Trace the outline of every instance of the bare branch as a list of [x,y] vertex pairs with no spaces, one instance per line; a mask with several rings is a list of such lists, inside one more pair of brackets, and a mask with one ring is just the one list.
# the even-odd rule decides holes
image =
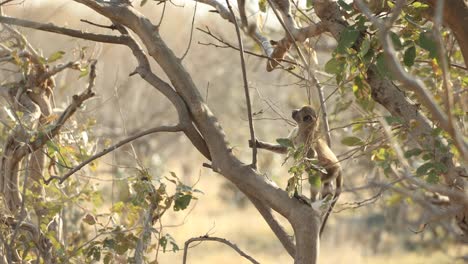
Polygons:
[[0,23],[3,23],[13,25],[45,31],[69,36],[98,42],[109,43],[120,44],[124,43],[124,36],[118,36],[99,34],[85,32],[78,30],[71,29],[63,27],[58,27],[51,23],[47,24],[40,23],[11,17],[4,16],[0,16]]
[[195,4],[193,16],[191,26],[189,41],[187,48],[183,55],[182,54],[181,60],[183,60],[185,58],[189,51],[191,46],[193,36],[194,26],[196,15],[198,3],[198,1],[196,1]]
[[136,134],[125,139],[120,141],[112,146],[103,150],[84,161],[62,176],[52,176],[48,179],[44,179],[45,184],[49,184],[53,180],[57,180],[62,183],[75,173],[80,170],[85,166],[95,160],[117,149],[126,144],[144,136],[160,132],[178,132],[183,130],[179,124],[175,126],[161,126],[149,129]]
[[[250,134],[252,142],[255,142],[255,134],[252,117],[252,109],[248,84],[247,75],[244,56],[244,49],[242,39],[240,32],[239,26],[236,19],[234,19],[234,23],[238,40],[240,52],[241,65],[244,85],[244,89],[246,100],[247,110],[249,125]],[[255,170],[257,166],[257,148],[254,143],[252,150],[252,166]],[[230,12],[233,17],[235,16],[231,6],[228,0],[226,0],[227,5]]]
[[191,238],[185,242],[184,250],[183,263],[184,264],[188,263],[187,262],[188,246],[189,248],[190,243],[198,241],[214,241],[222,243],[226,245],[227,245],[233,249],[240,255],[248,260],[252,263],[256,264],[260,263],[254,259],[241,250],[239,247],[226,239],[217,237],[210,237],[207,235],[198,237],[194,238]]
[[[262,35],[260,31],[256,25],[250,25],[250,28],[243,28],[243,30],[247,30],[246,34],[247,34],[256,42],[261,46],[266,56],[270,56],[273,52],[273,48],[270,43],[269,39]],[[232,23],[234,23],[234,19],[238,19],[234,16],[233,16],[227,8],[217,0],[194,0],[208,5],[209,5],[215,8],[219,13],[221,17],[227,20]]]

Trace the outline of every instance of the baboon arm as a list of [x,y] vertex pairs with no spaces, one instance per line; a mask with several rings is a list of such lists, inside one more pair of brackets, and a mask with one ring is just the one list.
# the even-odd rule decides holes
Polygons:
[[[256,147],[260,149],[263,149],[271,151],[276,153],[283,154],[287,154],[287,147],[278,144],[274,144],[257,140],[256,141]],[[252,147],[252,145],[250,141],[249,142],[249,146]]]

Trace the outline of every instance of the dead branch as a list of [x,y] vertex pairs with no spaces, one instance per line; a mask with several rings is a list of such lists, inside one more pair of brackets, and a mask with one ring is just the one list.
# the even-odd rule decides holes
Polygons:
[[185,242],[184,250],[183,263],[184,264],[188,263],[187,262],[188,246],[189,248],[190,243],[199,241],[203,242],[204,241],[213,241],[222,243],[226,245],[227,245],[233,249],[240,255],[248,260],[252,263],[256,264],[260,263],[254,259],[239,248],[238,246],[231,242],[226,239],[217,237],[210,237],[207,235],[204,236],[197,237],[195,238],[191,238]]

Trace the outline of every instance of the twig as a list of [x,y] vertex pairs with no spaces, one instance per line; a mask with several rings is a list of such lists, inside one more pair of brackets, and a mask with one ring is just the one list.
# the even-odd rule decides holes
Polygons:
[[159,132],[178,132],[183,130],[181,126],[178,125],[174,126],[161,126],[149,129],[136,134],[125,139],[108,148],[107,148],[96,154],[87,159],[62,176],[61,177],[57,176],[52,176],[48,179],[44,179],[44,184],[49,184],[53,180],[58,180],[60,184],[62,183],[71,176],[85,166],[95,160],[121,147],[122,146],[139,138],[147,135]]
[[14,0],[5,0],[1,2],[0,5],[1,6],[13,1],[16,1]]
[[[203,43],[199,42],[199,44],[204,45],[212,45],[218,48],[231,48],[236,50],[239,51],[240,49],[219,37],[213,34],[211,31],[202,29],[203,28],[198,28],[196,29],[208,35],[223,44],[226,45],[225,47],[211,43]],[[262,58],[270,60],[274,60],[278,62],[283,62],[291,64],[295,66],[301,67],[303,66],[299,64],[294,61],[285,59],[275,59],[268,56],[262,54],[258,54],[250,51],[244,50],[244,53],[261,58]]]
[[227,245],[233,249],[240,255],[248,260],[252,263],[256,264],[260,263],[254,259],[241,250],[239,247],[226,239],[217,237],[210,237],[207,235],[204,236],[197,237],[195,238],[191,238],[185,242],[183,260],[183,264],[186,264],[187,262],[188,246],[189,248],[190,243],[200,241],[200,242],[205,241],[214,241],[222,243],[226,245]]
[[195,4],[193,16],[191,25],[191,29],[190,33],[189,42],[187,48],[185,52],[181,58],[182,61],[186,56],[188,53],[191,46],[192,41],[193,37],[194,25],[196,16],[198,1],[195,1]]
[[115,30],[117,29],[115,25],[114,24],[110,25],[103,25],[84,19],[80,19],[80,21],[97,27],[111,29],[111,30]]
[[[449,66],[459,69],[466,71],[468,71],[468,68],[461,65],[456,64],[454,63],[450,63]],[[434,63],[433,62],[433,61],[417,59],[416,58],[415,62],[420,62],[430,64]]]
[[50,23],[46,24],[10,17],[4,16],[0,16],[0,23],[2,23],[14,25],[29,28],[60,34],[94,41],[107,43],[122,44],[124,43],[125,36],[115,36],[111,35],[99,34],[84,32],[79,30],[71,29],[63,27],[59,27],[55,25]]
[[[255,134],[252,117],[252,113],[250,96],[247,78],[247,74],[246,69],[244,55],[244,49],[241,34],[240,36],[240,31],[237,19],[234,19],[234,23],[239,44],[241,63],[242,73],[243,75],[244,89],[246,100],[247,109],[251,141],[255,143]],[[257,164],[257,147],[254,143],[252,150],[252,162],[251,166],[256,170]],[[233,17],[235,17],[233,10],[228,0],[226,0],[227,5],[230,12]]]

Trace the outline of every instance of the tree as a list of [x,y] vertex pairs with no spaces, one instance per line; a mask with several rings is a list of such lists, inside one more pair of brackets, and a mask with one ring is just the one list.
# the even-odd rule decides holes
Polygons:
[[[16,81],[2,87],[2,95],[11,101],[12,125],[3,148],[0,183],[6,212],[3,216],[2,248],[5,262],[42,258],[45,263],[64,261],[82,253],[89,258],[111,260],[110,250],[119,254],[133,250],[132,261],[142,263],[151,244],[152,225],[169,209],[184,210],[197,191],[181,183],[176,174],[170,179],[178,188],[170,195],[163,184],[154,187],[146,170],[141,169],[133,186],[136,191],[141,223],[139,233],[126,232],[120,227],[110,229],[104,226],[96,237],[112,233],[113,237],[102,240],[91,239],[85,249],[68,247],[59,235],[60,209],[51,210],[43,186],[55,182],[66,183],[74,173],[98,158],[138,138],[155,133],[182,132],[207,160],[206,166],[229,180],[252,202],[295,263],[316,263],[319,252],[320,209],[290,195],[258,171],[256,147],[252,152],[252,164],[244,164],[234,154],[221,125],[208,106],[182,63],[183,57],[177,57],[159,33],[159,26],[138,11],[127,1],[74,0],[111,21],[111,26],[94,25],[118,31],[118,35],[91,33],[64,27],[4,16],[0,18],[9,37],[3,41],[2,57],[22,74]],[[388,178],[371,186],[406,197],[422,207],[426,222],[439,221],[447,233],[466,241],[468,205],[464,189],[468,156],[465,136],[462,132],[466,78],[466,66],[459,65],[463,58],[466,65],[468,51],[466,30],[459,23],[468,17],[467,4],[460,0],[444,6],[444,1],[371,1],[372,6],[356,0],[351,4],[344,1],[310,0],[304,9],[283,0],[259,1],[259,8],[264,11],[268,5],[284,29],[284,38],[272,43],[246,13],[245,6],[239,5],[241,17],[237,18],[228,2],[201,0],[197,2],[214,7],[220,16],[233,24],[238,34],[238,45],[229,45],[240,50],[251,139],[255,139],[247,77],[244,62],[243,38],[247,37],[257,43],[264,53],[267,72],[279,68],[299,78],[306,89],[310,104],[315,93],[319,100],[325,134],[330,143],[327,102],[321,84],[317,78],[311,37],[329,33],[338,43],[324,69],[333,76],[338,86],[337,92],[344,101],[352,95],[361,112],[353,127],[355,135],[342,139],[343,144],[356,147],[354,154],[362,150],[376,166],[381,167]],[[131,75],[138,75],[168,98],[179,114],[176,125],[155,127],[136,134],[93,155],[81,150],[67,150],[80,164],[71,168],[60,154],[57,138],[64,125],[84,102],[94,95],[93,88],[96,77],[95,60],[85,60],[82,54],[76,61],[52,66],[53,62],[61,58],[60,51],[44,59],[11,24],[83,39],[128,47],[139,65]],[[51,113],[54,76],[66,69],[75,69],[90,77],[85,91],[72,97],[71,103],[58,117]],[[45,177],[45,159],[53,160],[68,171]],[[274,211],[287,219],[294,231],[294,241],[278,221]],[[157,63],[171,82],[166,82],[152,71],[151,62]],[[154,244],[164,248],[172,242],[170,237],[162,237]],[[88,214],[83,220],[92,225],[98,223],[94,216]],[[347,110],[350,104],[343,103],[337,113]],[[455,217],[457,230],[448,222]],[[31,236],[34,245],[29,244],[26,236]],[[28,214],[34,214],[37,218],[34,222]],[[143,0],[139,5],[149,4]],[[19,168],[24,162],[25,170]]]

